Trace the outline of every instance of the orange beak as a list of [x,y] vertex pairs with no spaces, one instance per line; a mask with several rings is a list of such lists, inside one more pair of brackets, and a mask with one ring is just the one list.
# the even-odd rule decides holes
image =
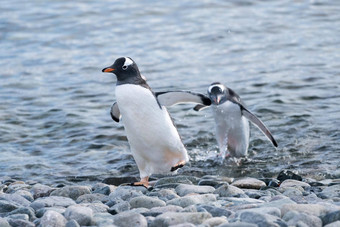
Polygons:
[[104,72],[111,72],[115,70],[116,69],[108,67],[106,68],[105,68],[101,71]]

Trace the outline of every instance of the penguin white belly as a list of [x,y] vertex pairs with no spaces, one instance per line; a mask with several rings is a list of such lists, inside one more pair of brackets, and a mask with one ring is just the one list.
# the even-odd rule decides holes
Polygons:
[[154,173],[169,173],[172,167],[182,161],[188,162],[188,157],[187,152],[175,127],[165,107],[160,108],[160,107],[155,97],[150,90],[138,85],[125,84],[116,86],[116,97],[118,106],[121,113],[124,126],[132,153],[139,169],[141,178],[148,176]]
[[249,142],[249,123],[247,119],[243,117],[241,111],[240,106],[230,101],[223,102],[225,103],[213,107],[213,112],[216,124],[216,135],[220,150],[221,154],[224,156],[226,152],[230,152],[230,156],[238,157],[245,156],[247,153]]

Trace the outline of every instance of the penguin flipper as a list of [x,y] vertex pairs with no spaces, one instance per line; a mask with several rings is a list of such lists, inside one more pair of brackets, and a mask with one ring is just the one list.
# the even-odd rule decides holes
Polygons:
[[111,117],[114,121],[119,122],[120,116],[121,116],[120,114],[120,110],[119,110],[117,102],[114,102],[112,106],[111,107],[110,113]]
[[208,106],[200,104],[197,104],[193,109],[196,111],[200,111],[208,107]]
[[155,95],[157,98],[160,104],[164,106],[171,106],[182,103],[197,103],[202,105],[207,106],[211,105],[211,102],[209,98],[202,94],[189,91],[169,91],[165,92],[156,92]]
[[261,130],[264,134],[272,143],[276,148],[278,145],[276,141],[269,130],[259,118],[258,118],[247,109],[243,106],[241,106],[241,110],[244,117],[245,117]]

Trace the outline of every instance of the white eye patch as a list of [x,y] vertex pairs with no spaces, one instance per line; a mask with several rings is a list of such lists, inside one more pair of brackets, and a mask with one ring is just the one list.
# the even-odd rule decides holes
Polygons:
[[225,89],[225,86],[221,84],[215,84],[211,86],[210,86],[208,90],[209,93],[211,93],[212,89],[216,87],[218,87],[223,93]]
[[130,58],[126,57],[125,58],[125,63],[124,61],[123,69],[125,69],[129,66],[133,64],[133,62]]

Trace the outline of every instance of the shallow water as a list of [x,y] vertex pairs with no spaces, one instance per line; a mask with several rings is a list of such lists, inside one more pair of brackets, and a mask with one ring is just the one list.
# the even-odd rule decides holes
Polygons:
[[4,0],[0,6],[0,176],[9,176],[17,179],[34,180],[50,183],[82,181],[97,181],[110,176],[139,176],[130,152],[122,124],[117,124],[110,119],[109,108],[114,101],[115,77],[101,73],[101,69],[111,64],[117,57],[130,56],[135,60],[154,91],[169,90],[191,90],[204,93],[211,82],[220,81],[235,90],[254,113],[261,118],[271,130],[280,145],[276,150],[255,127],[251,127],[251,138],[248,158],[238,165],[231,161],[219,165],[214,158],[217,153],[217,145],[214,138],[214,122],[209,109],[196,113],[189,104],[168,108],[191,156],[191,163],[180,171],[184,174],[219,174],[234,177],[244,176],[265,177],[275,176],[281,169],[292,169],[303,175],[320,178],[340,178],[340,131],[340,2],[315,0],[257,1],[183,1],[161,2],[147,1],[87,1],[30,1]]

